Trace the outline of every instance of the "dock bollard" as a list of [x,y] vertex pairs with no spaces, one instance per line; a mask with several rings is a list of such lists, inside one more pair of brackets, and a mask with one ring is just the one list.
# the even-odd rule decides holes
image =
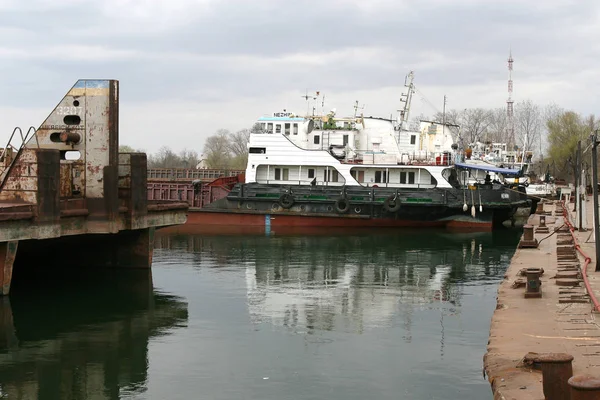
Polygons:
[[520,248],[536,248],[538,247],[538,243],[537,239],[534,238],[534,227],[531,225],[527,224],[523,226],[523,230],[524,230],[523,236],[518,246]]
[[571,395],[571,390],[569,378],[573,376],[572,366],[573,356],[565,353],[548,353],[539,355],[538,359],[541,365],[543,385],[543,392],[546,400],[572,400]]
[[535,214],[543,214],[544,212],[544,207],[542,202],[538,202],[537,205],[536,209]]
[[544,215],[540,215],[539,218],[539,225],[537,229],[534,231],[537,233],[549,233],[549,229],[546,225],[546,216]]
[[568,381],[571,391],[571,400],[585,400],[600,399],[600,379],[589,375],[580,375],[571,377]]
[[526,268],[526,280],[527,278],[526,287],[525,298],[542,298],[540,275],[541,275],[541,268]]

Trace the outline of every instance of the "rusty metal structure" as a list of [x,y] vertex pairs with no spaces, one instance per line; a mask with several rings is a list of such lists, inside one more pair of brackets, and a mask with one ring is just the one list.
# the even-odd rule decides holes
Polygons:
[[62,99],[37,130],[30,128],[25,135],[17,128],[0,154],[0,268],[1,294],[8,295],[14,268],[17,275],[19,268],[48,262],[53,256],[64,266],[98,265],[112,267],[120,266],[149,268],[152,260],[154,228],[181,224],[186,221],[188,205],[182,201],[147,201],[147,159],[144,153],[119,153],[119,82],[115,80],[79,80]]
[[234,177],[245,173],[244,170],[210,169],[173,168],[172,168],[148,168],[148,181],[177,181],[190,182],[195,180],[199,180],[209,182],[221,177]]
[[216,200],[226,197],[234,185],[240,181],[239,176],[229,176],[217,178],[208,182],[200,180],[186,183],[182,181],[176,182],[148,182],[148,199],[152,201],[157,200],[168,200],[183,201],[188,203],[190,209],[202,208]]

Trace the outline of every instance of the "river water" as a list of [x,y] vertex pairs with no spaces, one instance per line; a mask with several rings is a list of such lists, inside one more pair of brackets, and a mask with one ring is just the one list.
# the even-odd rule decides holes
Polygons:
[[158,234],[152,272],[125,270],[55,274],[38,279],[35,284],[15,282],[10,298],[0,299],[0,393],[9,399],[345,399],[492,399],[489,383],[482,377],[482,363],[498,286],[519,241],[518,231],[460,234],[428,230],[395,232],[369,231],[335,233],[320,231],[309,234],[229,235]]

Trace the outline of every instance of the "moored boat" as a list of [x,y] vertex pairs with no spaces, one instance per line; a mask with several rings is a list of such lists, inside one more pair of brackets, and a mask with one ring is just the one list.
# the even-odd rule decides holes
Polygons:
[[[510,219],[519,207],[528,207],[532,205],[522,190],[513,190],[502,184],[483,181],[469,184],[471,166],[467,164],[453,164],[450,157],[440,165],[421,163],[402,164],[384,152],[346,150],[342,153],[328,150],[302,148],[290,140],[282,128],[281,133],[257,132],[250,134],[248,163],[244,183],[237,184],[226,196],[190,213],[188,223],[206,224],[272,227],[281,226],[366,227],[439,227],[489,230]],[[519,171],[493,168],[494,173],[515,174]],[[306,135],[318,135],[320,142],[324,132],[307,132]]]

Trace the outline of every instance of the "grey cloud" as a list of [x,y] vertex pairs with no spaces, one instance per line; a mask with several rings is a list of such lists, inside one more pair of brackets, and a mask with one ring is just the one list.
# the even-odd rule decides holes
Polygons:
[[[375,91],[401,85],[408,69],[416,69],[417,86],[452,88],[451,96],[458,99],[467,88],[495,85],[505,93],[506,57],[511,45],[515,59],[515,77],[521,81],[544,81],[569,82],[576,87],[589,78],[599,51],[588,44],[600,30],[595,24],[600,7],[595,1],[579,1],[577,7],[563,1],[527,2],[505,1],[457,1],[381,2],[367,10],[354,2],[301,0],[293,2],[236,0],[212,2],[206,7],[190,6],[163,18],[149,6],[146,15],[139,16],[111,6],[111,1],[71,3],[67,6],[0,12],[0,107],[50,107],[79,78],[113,78],[121,80],[122,99],[138,104],[149,102],[212,104],[217,102],[227,108],[237,98],[252,98],[258,104],[286,92],[320,89],[334,92]],[[471,99],[474,107],[481,99]]]

